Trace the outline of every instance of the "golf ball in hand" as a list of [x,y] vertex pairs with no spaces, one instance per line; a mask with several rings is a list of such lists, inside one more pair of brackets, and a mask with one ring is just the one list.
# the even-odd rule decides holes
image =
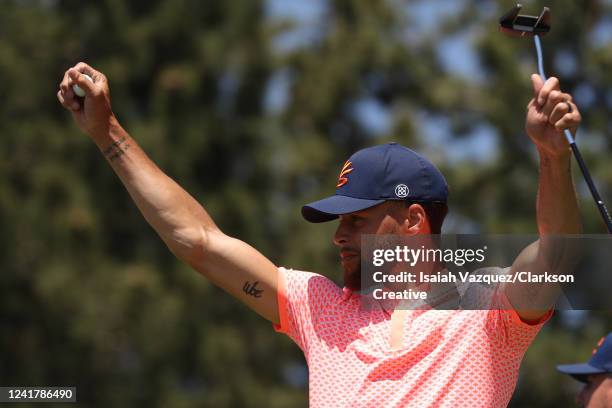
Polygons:
[[[86,94],[84,90],[76,84],[73,85],[73,90],[76,95],[80,97],[85,97]],[[89,81],[93,83],[93,81],[91,77],[86,74],[83,74]]]

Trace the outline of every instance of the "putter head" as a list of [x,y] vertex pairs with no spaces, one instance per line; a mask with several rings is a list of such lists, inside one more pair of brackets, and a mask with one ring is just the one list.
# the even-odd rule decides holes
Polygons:
[[549,32],[551,28],[551,13],[549,8],[545,7],[539,16],[520,15],[519,13],[522,7],[522,4],[517,4],[514,8],[501,17],[499,22],[500,31],[511,36],[533,36],[537,35],[542,36]]

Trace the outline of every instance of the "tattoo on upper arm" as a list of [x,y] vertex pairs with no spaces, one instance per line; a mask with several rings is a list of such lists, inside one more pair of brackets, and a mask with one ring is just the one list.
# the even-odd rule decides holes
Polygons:
[[111,162],[117,159],[125,153],[131,146],[127,141],[127,135],[118,140],[114,141],[109,147],[105,149],[103,153]]
[[243,287],[243,291],[248,295],[258,298],[262,296],[263,289],[257,289],[257,285],[260,281],[256,281],[252,284],[251,285],[249,281],[246,281]]

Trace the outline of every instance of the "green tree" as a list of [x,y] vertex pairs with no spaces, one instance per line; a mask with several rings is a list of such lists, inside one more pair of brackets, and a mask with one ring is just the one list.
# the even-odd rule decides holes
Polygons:
[[[529,74],[535,70],[532,43],[503,37],[497,32],[496,17],[513,4],[506,1],[454,3],[458,12],[436,14],[435,31],[419,31],[419,7],[428,2],[321,0],[323,13],[310,27],[313,34],[297,46],[283,47],[283,39],[301,30],[300,21],[281,21],[270,16],[270,1],[205,2],[178,0],[83,2],[79,1],[0,1],[0,130],[3,138],[0,150],[0,318],[4,325],[0,339],[0,385],[77,385],[81,404],[94,407],[123,406],[306,406],[305,360],[290,340],[275,333],[266,322],[175,260],[138,212],[121,185],[93,145],[77,131],[54,97],[62,73],[81,59],[105,72],[110,79],[114,110],[123,124],[160,166],[204,204],[223,230],[254,245],[278,264],[321,273],[341,280],[336,253],[330,241],[336,224],[312,225],[301,220],[299,206],[333,192],[338,170],[351,152],[369,145],[394,140],[431,154],[446,176],[451,188],[451,212],[447,232],[485,231],[495,233],[534,233],[537,160],[523,129],[524,108],[531,95]],[[603,1],[580,2],[560,1],[553,5],[554,29],[544,40],[548,71],[562,70],[563,88],[582,95],[584,123],[578,141],[603,196],[610,202],[612,181],[609,134],[611,44],[597,39],[612,6]],[[545,327],[526,356],[512,406],[566,406],[574,382],[554,372],[554,363],[585,360],[594,342],[611,327],[611,315],[589,313],[583,325],[574,330],[556,317]],[[440,60],[441,43],[466,35],[476,48],[479,76],[468,78]],[[468,142],[480,126],[496,128],[496,155],[490,160],[451,160],[454,143]],[[587,232],[605,231],[580,175],[575,173]],[[449,125],[449,143],[432,142],[423,131],[423,118],[434,118]],[[374,104],[390,118],[383,130],[369,128],[359,107],[365,102]],[[270,83],[285,77],[287,101],[273,110],[269,106]],[[452,4],[443,0],[435,11]]]

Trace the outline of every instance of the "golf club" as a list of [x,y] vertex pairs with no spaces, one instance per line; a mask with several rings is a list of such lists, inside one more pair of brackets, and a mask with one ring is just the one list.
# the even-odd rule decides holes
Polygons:
[[[533,35],[537,54],[539,74],[545,82],[547,79],[544,68],[542,48],[540,36],[542,36],[549,32],[551,28],[551,13],[549,8],[545,7],[539,16],[519,15],[522,4],[517,4],[514,8],[501,17],[500,22],[500,31],[508,35],[521,37]],[[603,219],[607,227],[608,233],[612,234],[612,218],[595,185],[570,130],[566,129],[564,133],[576,160]]]

